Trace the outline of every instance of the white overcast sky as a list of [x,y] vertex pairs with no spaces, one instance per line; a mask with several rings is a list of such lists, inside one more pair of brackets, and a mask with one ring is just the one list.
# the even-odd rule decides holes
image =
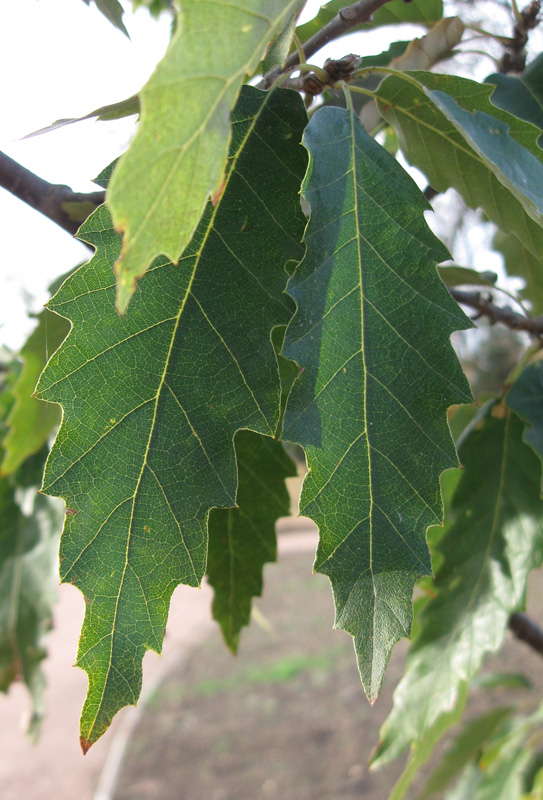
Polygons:
[[[91,181],[108,163],[125,150],[135,129],[133,118],[108,123],[89,121],[81,122],[32,139],[22,137],[61,118],[81,116],[100,106],[129,97],[141,88],[166,50],[169,38],[170,21],[167,14],[155,22],[144,8],[133,14],[130,3],[126,3],[125,23],[131,35],[130,41],[109,23],[95,8],[79,0],[18,0],[5,5],[0,17],[0,67],[3,78],[0,88],[0,149],[41,177],[54,183],[65,183],[77,191],[93,191],[97,188]],[[57,226],[0,188],[0,341],[14,349],[20,347],[32,327],[26,310],[38,311],[48,298],[47,287],[56,277],[90,256],[90,251]],[[314,58],[319,64],[329,55],[341,56],[348,52],[374,53],[386,48],[391,41],[423,35],[424,31],[416,26],[403,26],[401,30],[389,28],[351,37],[352,43],[334,43]],[[303,17],[310,19],[320,4],[317,0],[310,0]]]

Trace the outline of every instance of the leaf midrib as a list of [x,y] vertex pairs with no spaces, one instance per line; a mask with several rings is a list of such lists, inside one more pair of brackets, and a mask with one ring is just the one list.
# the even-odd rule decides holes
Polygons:
[[351,131],[351,148],[352,168],[351,172],[353,185],[354,199],[354,211],[356,223],[356,237],[358,260],[360,295],[360,332],[361,348],[360,353],[362,361],[363,379],[363,415],[364,433],[367,443],[368,479],[369,508],[368,512],[369,524],[369,564],[368,568],[371,575],[372,586],[374,602],[372,612],[372,656],[370,702],[374,699],[373,680],[375,669],[376,648],[375,648],[377,616],[376,612],[377,596],[373,566],[373,508],[372,461],[367,409],[367,371],[365,351],[365,323],[364,300],[365,295],[362,265],[361,238],[361,226],[359,216],[358,182],[356,176],[357,152],[354,113],[352,105],[349,109],[349,116]]

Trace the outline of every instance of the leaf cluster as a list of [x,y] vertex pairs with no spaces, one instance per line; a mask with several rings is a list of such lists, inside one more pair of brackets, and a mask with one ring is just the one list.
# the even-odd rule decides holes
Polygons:
[[[500,303],[503,276],[457,264],[427,225],[428,200],[396,158],[396,149],[426,176],[432,193],[455,189],[467,207],[481,210],[496,227],[494,247],[504,255],[506,273],[526,280],[516,299],[523,315],[539,315],[543,306],[543,150],[543,55],[534,59],[520,76],[493,73],[483,83],[434,68],[461,43],[466,29],[462,19],[445,20],[440,0],[364,0],[349,7],[332,0],[310,21],[298,26],[299,0],[247,0],[237,5],[188,0],[179,7],[168,52],[138,97],[90,113],[102,120],[139,112],[139,132],[123,157],[99,176],[107,200],[85,220],[77,236],[96,250],[91,260],[62,281],[19,358],[7,358],[2,394],[3,453],[0,495],[5,526],[0,545],[0,689],[22,677],[33,696],[36,718],[41,712],[43,633],[50,619],[52,556],[58,530],[58,506],[48,496],[63,498],[67,511],[60,548],[60,576],[82,590],[87,605],[76,663],[88,673],[89,688],[81,719],[81,745],[84,752],[105,732],[118,710],[139,700],[143,654],[161,650],[171,594],[180,582],[198,587],[206,576],[214,591],[212,613],[234,653],[263,586],[263,565],[276,559],[275,522],[290,511],[286,480],[300,469],[285,452],[284,442],[304,448],[307,470],[299,507],[320,529],[314,569],[330,577],[337,626],[351,634],[363,686],[371,704],[377,700],[391,651],[398,639],[413,636],[406,667],[372,761],[375,769],[410,749],[408,762],[391,798],[405,797],[415,774],[450,727],[460,723],[485,655],[500,649],[512,614],[525,609],[528,577],[542,562],[543,377],[538,319],[524,326],[533,339],[520,345],[519,362],[495,394],[476,407],[450,335],[474,325],[454,299],[457,286],[480,287],[488,309]],[[542,710],[521,718],[509,707],[466,721],[419,798],[432,797],[460,775],[448,798],[535,797],[543,782],[530,749]],[[317,67],[304,61],[327,37],[407,22],[425,26],[421,39],[394,42],[385,52],[340,60]],[[125,32],[120,4],[95,0],[103,15]],[[35,496],[52,433],[58,429],[43,475],[42,495]],[[495,312],[493,322],[520,316]],[[246,83],[258,75],[265,90]],[[45,338],[52,354],[45,366]]]

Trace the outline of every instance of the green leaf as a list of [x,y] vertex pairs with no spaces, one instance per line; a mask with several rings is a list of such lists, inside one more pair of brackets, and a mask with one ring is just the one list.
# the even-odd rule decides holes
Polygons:
[[463,470],[452,504],[451,523],[439,544],[442,561],[434,582],[434,596],[425,605],[418,619],[419,630],[409,652],[404,677],[395,691],[393,709],[381,731],[380,742],[373,760],[374,766],[380,766],[398,756],[406,746],[415,743],[454,706],[461,685],[475,676],[486,653],[495,652],[502,642],[510,613],[520,608],[524,601],[526,583],[530,570],[541,564],[543,540],[541,529],[543,502],[540,497],[541,467],[536,457],[522,440],[523,423],[500,403],[490,403],[473,422],[458,448]]
[[380,85],[376,92],[381,114],[397,130],[401,146],[409,162],[423,171],[434,189],[442,192],[453,186],[471,208],[482,207],[486,214],[502,231],[515,233],[529,250],[538,255],[543,251],[543,231],[541,227],[543,206],[543,153],[535,143],[539,133],[535,127],[493,106],[489,99],[491,87],[458,77],[421,72],[390,75]]
[[451,287],[464,285],[494,286],[498,278],[496,273],[489,271],[478,272],[470,268],[454,265],[452,266],[442,266],[438,267],[439,274],[445,285]]
[[392,790],[388,800],[402,800],[419,770],[432,754],[437,743],[446,731],[461,720],[467,700],[468,694],[467,684],[463,683],[459,687],[458,695],[453,708],[441,714],[427,730],[413,744],[410,756],[402,773]]
[[305,4],[306,0],[297,0],[290,15],[287,19],[277,36],[270,46],[263,61],[261,70],[264,75],[275,68],[282,68],[289,54],[298,18]]
[[69,118],[57,120],[50,125],[28,134],[22,138],[27,139],[40,135],[80,121],[95,118],[102,121],[109,121],[119,119],[137,114],[139,114],[140,108],[138,95],[134,95],[126,99],[112,104],[106,105],[94,110],[83,116],[76,118]]
[[313,518],[321,530],[315,570],[330,576],[336,607],[336,626],[353,635],[363,685],[372,703],[377,698],[391,649],[397,640],[410,634],[412,618],[411,594],[416,577],[432,571],[424,533],[428,526],[442,521],[439,473],[458,464],[446,420],[446,407],[472,398],[449,341],[450,332],[470,325],[439,279],[435,264],[449,255],[427,227],[423,215],[429,204],[396,160],[367,135],[353,111],[325,107],[314,114],[303,139],[312,159],[303,190],[312,212],[306,233],[307,255],[289,282],[288,291],[298,306],[287,332],[283,353],[304,370],[292,388],[285,417],[283,438],[303,445],[310,469],[304,483],[299,513]]
[[230,114],[246,76],[254,72],[267,48],[296,8],[299,0],[241,0],[236,5],[212,0],[186,0],[182,6],[180,22],[163,59],[140,93],[141,121],[137,135],[113,174],[108,191],[108,201],[115,227],[124,234],[121,256],[116,266],[118,285],[117,308],[123,314],[135,290],[136,280],[143,275],[156,257],[163,254],[176,263],[191,239],[210,197],[217,198],[222,191],[227,153],[231,136]]
[[252,597],[262,595],[264,563],[275,561],[277,553],[275,529],[275,521],[290,514],[290,497],[284,479],[296,475],[296,468],[279,441],[248,431],[241,431],[236,435],[235,445],[238,470],[238,488],[236,509],[212,509],[209,518],[209,541],[207,575],[214,592],[212,611],[213,617],[220,624],[226,644],[233,652],[237,652],[241,628],[250,622]]
[[[123,8],[118,0],[94,0],[96,7],[110,23],[130,38],[127,30],[122,20],[124,12]],[[83,0],[89,7],[90,4],[90,0]]]
[[136,703],[141,685],[141,660],[147,648],[160,652],[170,596],[177,583],[199,584],[206,566],[208,513],[212,507],[235,506],[237,478],[233,436],[242,427],[273,436],[279,417],[279,375],[270,337],[271,328],[290,319],[290,304],[282,293],[286,281],[285,261],[300,258],[304,219],[299,204],[299,185],[307,162],[300,141],[306,117],[302,99],[292,91],[264,92],[245,86],[233,118],[233,145],[223,194],[215,206],[210,205],[180,265],[157,259],[126,318],[115,314],[115,286],[110,269],[122,245],[103,206],[83,225],[79,235],[98,249],[93,259],[65,283],[49,306],[72,321],[72,331],[39,380],[38,397],[63,404],[63,422],[47,465],[43,491],[65,498],[69,511],[61,548],[61,579],[78,585],[87,600],[77,664],[89,673],[89,691],[81,721],[81,740],[84,751],[106,730],[114,714],[124,705]]
[[455,775],[480,753],[483,746],[495,732],[500,723],[511,714],[511,708],[503,707],[493,709],[465,724],[462,730],[455,739],[451,747],[445,754],[440,764],[433,772],[427,782],[423,792],[417,796],[417,800],[426,800],[434,794],[443,790]]
[[524,245],[514,234],[506,234],[498,230],[493,238],[492,246],[503,256],[506,271],[509,275],[522,277],[525,281],[527,286],[518,292],[520,298],[530,303],[534,315],[543,315],[543,259],[532,253]]
[[[62,505],[52,499],[36,494],[37,486],[27,489],[23,497],[25,509],[17,501],[21,491],[15,481],[3,477],[0,481],[0,514],[2,521],[0,537],[0,691],[6,692],[14,680],[23,681],[31,696],[33,708],[28,732],[34,737],[38,734],[40,722],[43,715],[45,682],[40,663],[46,655],[44,639],[51,626],[53,606],[55,602],[58,582],[58,543],[63,517]],[[33,478],[40,477],[47,453],[47,448],[40,453],[38,474],[34,471]],[[25,475],[18,475],[23,483]]]
[[528,66],[520,76],[506,75],[495,73],[488,76],[484,81],[496,86],[491,98],[493,104],[499,108],[508,112],[519,118],[531,123],[540,129],[543,129],[543,54],[541,54]]
[[[426,26],[430,26],[441,19],[443,15],[443,5],[441,0],[413,0],[407,3],[402,0],[393,0],[375,11],[370,21],[351,29],[349,33],[359,30],[366,30],[387,25],[395,25],[403,23],[420,24]],[[296,34],[302,43],[306,41],[336,16],[339,11],[345,7],[343,0],[333,0],[322,7],[314,18],[296,29]]]
[[45,309],[38,316],[38,325],[21,350],[20,355],[23,361],[23,368],[12,389],[15,401],[6,421],[8,432],[3,444],[4,455],[0,470],[4,474],[9,474],[15,471],[30,455],[39,451],[60,423],[60,409],[56,404],[42,403],[32,396],[39,377],[50,354],[56,351],[69,332],[69,325],[66,320]]
[[513,726],[512,730],[501,741],[496,754],[490,762],[486,761],[484,753],[477,766],[477,777],[472,783],[472,790],[468,800],[517,800],[521,797],[523,790],[525,773],[531,758],[531,750],[525,746],[526,730],[521,727],[517,729]]
[[543,361],[536,361],[525,368],[513,385],[506,397],[506,403],[526,424],[524,435],[524,440],[543,463]]
[[484,672],[479,674],[471,681],[471,689],[485,689],[504,688],[517,690],[520,689],[532,689],[533,686],[529,679],[522,673],[516,673],[498,671]]

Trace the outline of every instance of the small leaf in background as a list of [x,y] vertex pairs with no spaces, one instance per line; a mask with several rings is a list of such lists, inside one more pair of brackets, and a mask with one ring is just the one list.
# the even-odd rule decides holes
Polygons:
[[[493,88],[462,78],[425,72],[416,72],[390,76],[383,80],[376,92],[381,114],[397,131],[401,147],[408,161],[423,171],[432,187],[441,193],[454,186],[470,208],[482,207],[488,217],[503,231],[517,234],[529,250],[539,256],[543,250],[543,235],[541,211],[543,204],[543,153],[535,143],[540,132],[533,126],[493,106],[488,98]],[[525,174],[520,168],[521,163],[530,172]]]
[[492,242],[493,248],[502,255],[507,274],[511,276],[518,276],[524,279],[526,286],[517,292],[519,297],[530,304],[532,313],[536,315],[543,315],[543,259],[529,251],[515,234],[506,234],[498,230],[494,236]]
[[[393,59],[390,64],[391,68],[399,71],[418,70],[429,70],[437,63],[451,56],[456,46],[461,41],[464,31],[464,25],[457,16],[440,20],[424,37],[412,39],[405,52]],[[383,121],[375,100],[373,100],[365,105],[360,115],[360,119],[366,130],[370,133]]]
[[230,115],[245,77],[254,72],[269,45],[298,7],[300,0],[241,0],[237,4],[219,3],[212,0],[186,0],[179,11],[180,22],[164,57],[140,93],[141,121],[139,129],[127,152],[120,160],[109,185],[108,203],[116,230],[123,232],[123,246],[116,268],[118,284],[117,307],[120,313],[125,312],[135,289],[137,279],[143,275],[157,256],[164,255],[176,264],[192,237],[209,199],[216,196],[222,184],[231,134]]
[[454,287],[464,285],[494,286],[498,278],[496,273],[489,271],[478,272],[470,268],[454,265],[452,266],[439,266],[438,269],[439,274],[446,286]]
[[441,792],[460,771],[475,757],[480,754],[482,746],[487,743],[489,739],[503,721],[512,714],[512,709],[506,707],[493,709],[466,723],[454,740],[451,747],[447,750],[440,764],[432,773],[427,782],[422,793],[417,796],[416,800],[427,800],[437,792]]
[[237,478],[233,436],[242,427],[273,436],[280,418],[280,388],[277,362],[270,339],[271,329],[290,320],[292,302],[283,293],[287,277],[285,262],[301,258],[304,218],[299,205],[299,188],[307,162],[300,140],[307,117],[299,94],[282,90],[267,93],[245,86],[233,117],[233,144],[223,193],[215,205],[209,204],[196,235],[179,266],[162,259],[155,262],[128,315],[120,318],[115,311],[115,287],[111,269],[121,246],[105,205],[99,208],[81,228],[80,236],[97,248],[94,258],[65,282],[49,307],[72,321],[73,329],[40,378],[37,396],[63,405],[63,421],[44,476],[44,492],[63,497],[69,510],[61,546],[61,579],[73,583],[86,595],[86,610],[77,663],[89,673],[89,693],[82,713],[81,740],[84,751],[102,735],[121,706],[136,703],[141,688],[141,661],[147,649],[161,650],[170,596],[177,583],[198,586],[204,573],[207,553],[207,519],[210,508],[235,506]]
[[508,393],[506,399],[507,404],[526,424],[524,435],[524,441],[530,446],[537,456],[543,463],[543,362],[538,360],[525,368],[517,379]]
[[[519,76],[494,73],[488,76],[484,82],[496,85],[490,101],[499,108],[534,125],[539,129],[543,129],[543,54],[539,54]],[[540,145],[542,140],[540,136]]]
[[[359,30],[368,30],[377,27],[405,23],[418,24],[429,26],[441,19],[443,15],[443,7],[442,0],[413,0],[407,3],[402,0],[393,0],[375,11],[370,21],[351,29],[350,33]],[[296,29],[296,33],[302,44],[306,41],[337,15],[345,6],[344,0],[333,0],[322,7],[314,18]]]
[[290,498],[284,479],[296,475],[296,468],[279,441],[248,431],[241,431],[234,437],[238,470],[238,489],[235,509],[213,509],[208,519],[209,541],[207,571],[209,582],[214,589],[213,618],[220,624],[226,644],[235,653],[238,648],[240,630],[250,622],[252,598],[261,596],[263,584],[263,565],[275,561],[277,554],[275,524],[278,519],[290,514]]
[[489,741],[482,743],[482,753],[466,766],[456,787],[445,795],[445,800],[522,800],[524,789],[533,787],[535,776],[530,777],[530,771],[538,754],[534,750],[537,746],[537,738],[531,735],[540,728],[543,718],[543,708],[541,707],[528,717],[504,718]]
[[22,138],[26,139],[35,137],[58,129],[65,126],[84,120],[95,118],[99,121],[109,121],[124,118],[124,117],[139,114],[140,108],[138,95],[135,95],[122,101],[104,106],[94,110],[83,116],[76,118],[69,118],[57,120],[50,125],[28,134]]
[[471,425],[458,447],[463,470],[452,503],[449,526],[439,544],[441,561],[433,586],[433,596],[425,604],[418,619],[418,632],[408,654],[405,674],[395,692],[393,709],[381,730],[380,742],[373,758],[373,766],[381,766],[398,756],[410,744],[416,753],[418,741],[455,705],[461,687],[477,673],[485,654],[496,651],[502,642],[510,613],[522,608],[529,571],[541,565],[543,538],[541,527],[543,504],[540,496],[541,464],[522,438],[524,426],[520,419],[501,403],[492,402],[485,407]]
[[297,304],[297,311],[287,330],[283,353],[303,370],[291,391],[285,416],[283,437],[305,447],[309,470],[304,483],[299,513],[316,520],[321,536],[314,569],[331,578],[336,610],[335,625],[353,635],[362,682],[370,701],[377,699],[392,646],[410,633],[412,619],[412,587],[418,576],[432,572],[425,536],[427,527],[443,520],[438,476],[458,463],[446,419],[447,407],[471,399],[468,386],[448,338],[453,330],[469,327],[469,322],[452,299],[437,275],[436,263],[449,257],[445,247],[432,235],[424,219],[427,201],[396,160],[366,134],[353,111],[325,107],[314,114],[303,138],[312,160],[302,191],[312,210],[306,233],[307,253],[288,284],[288,291]]
[[[122,19],[124,13],[124,9],[118,0],[93,0],[97,8],[105,17],[109,22],[122,32],[129,38],[130,38]],[[83,0],[89,7],[91,0]]]
[[60,408],[55,404],[41,402],[32,396],[40,375],[45,365],[48,355],[52,355],[58,348],[69,332],[69,323],[63,318],[45,309],[38,315],[38,325],[21,350],[19,355],[23,362],[21,373],[11,389],[15,402],[6,420],[7,434],[3,442],[4,457],[1,463],[0,474],[8,474],[14,472],[28,457],[41,449],[58,426],[61,418]]
[[[30,502],[31,508],[23,510],[16,499],[19,495],[16,484],[8,478],[1,478],[0,483],[0,511],[2,522],[0,537],[0,691],[6,692],[13,681],[22,681],[29,691],[32,702],[32,713],[28,731],[33,738],[37,737],[44,710],[44,695],[45,681],[40,665],[46,654],[44,639],[52,625],[52,609],[55,603],[58,583],[58,544],[64,514],[62,505],[59,501],[37,494],[38,484],[27,490],[26,500]],[[42,470],[47,453],[46,449],[42,454],[41,465]]]
[[264,75],[275,68],[282,68],[289,54],[298,18],[305,4],[306,0],[297,0],[290,16],[287,20],[275,39],[271,44],[267,52],[262,64],[261,70]]
[[458,693],[453,707],[439,716],[421,735],[412,745],[410,756],[399,779],[393,787],[388,800],[402,800],[422,765],[424,765],[431,755],[440,739],[448,729],[459,723],[463,715],[468,697],[468,687],[466,683],[461,683],[458,688]]
[[531,689],[533,686],[529,679],[522,673],[516,673],[496,671],[480,673],[474,677],[469,686],[473,689],[484,689],[505,688],[518,690],[519,689]]

